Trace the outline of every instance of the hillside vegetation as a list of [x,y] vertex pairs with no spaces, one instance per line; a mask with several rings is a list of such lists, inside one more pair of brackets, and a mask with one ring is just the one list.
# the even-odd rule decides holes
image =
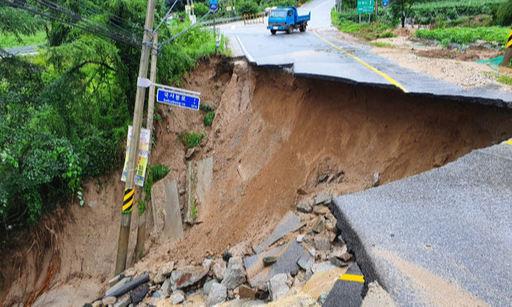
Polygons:
[[[140,53],[140,47],[147,0],[81,1],[78,7],[74,1],[58,0],[58,4],[64,8],[78,12],[96,24],[107,27],[117,40],[108,39],[97,33],[92,34],[76,27],[70,27],[58,22],[40,18],[20,10],[4,6],[0,7],[0,32],[5,36],[15,37],[22,41],[28,36],[39,36],[44,32],[42,49],[38,55],[29,57],[15,57],[5,56],[0,59],[0,214],[1,241],[5,243],[11,231],[36,224],[44,213],[69,200],[81,201],[81,186],[85,179],[107,174],[120,166],[124,157],[123,149],[128,125],[131,121]],[[159,82],[171,84],[178,82],[183,74],[195,66],[196,61],[215,52],[215,40],[211,32],[196,28],[162,49],[159,56]],[[176,19],[160,28],[160,38],[164,40],[190,26],[185,17],[184,22]],[[167,8],[165,1],[158,1],[156,23],[164,15]],[[134,35],[135,44],[130,44],[123,30]]]

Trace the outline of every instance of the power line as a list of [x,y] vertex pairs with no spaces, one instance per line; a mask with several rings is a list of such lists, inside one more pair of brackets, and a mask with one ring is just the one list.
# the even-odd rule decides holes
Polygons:
[[[141,46],[133,37],[129,38],[117,32],[107,28],[104,28],[97,24],[77,14],[68,12],[63,8],[56,8],[56,10],[60,11],[62,16],[56,16],[56,14],[49,13],[42,11],[36,7],[28,5],[25,1],[17,0],[0,0],[0,2],[12,7],[24,10],[33,14],[39,15],[42,17],[56,21],[70,26],[75,27],[90,33],[122,43],[133,46]],[[53,5],[50,3],[46,4],[42,3],[45,7],[52,8]],[[67,19],[61,17],[66,17],[71,19],[71,21]],[[40,3],[44,1],[41,0],[36,0]]]

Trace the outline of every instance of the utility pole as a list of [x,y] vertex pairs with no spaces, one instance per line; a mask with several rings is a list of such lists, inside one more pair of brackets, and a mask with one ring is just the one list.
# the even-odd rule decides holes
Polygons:
[[[132,136],[130,141],[127,159],[127,175],[124,193],[122,210],[121,211],[121,222],[118,243],[116,262],[115,275],[119,274],[126,269],[126,264],[130,230],[132,208],[135,196],[134,181],[135,170],[137,165],[137,161],[144,102],[146,92],[146,88],[138,84],[137,85],[136,97],[133,120]],[[139,70],[139,78],[146,78],[147,76],[149,58],[152,47],[152,33],[154,18],[155,0],[148,0],[142,47]]]
[[[150,76],[151,86],[149,87],[148,102],[148,110],[147,114],[146,127],[149,131],[150,138],[150,143],[148,157],[148,165],[150,165],[153,130],[154,107],[155,99],[155,87],[157,72],[158,39],[158,35],[155,31],[153,35],[153,48],[151,54],[151,63]],[[148,217],[147,210],[149,204],[146,204],[146,207],[143,212],[139,212],[138,228],[137,233],[137,238],[134,257],[136,261],[142,258],[144,254],[144,248],[147,230],[147,221]],[[141,192],[141,199],[145,199],[145,193]]]

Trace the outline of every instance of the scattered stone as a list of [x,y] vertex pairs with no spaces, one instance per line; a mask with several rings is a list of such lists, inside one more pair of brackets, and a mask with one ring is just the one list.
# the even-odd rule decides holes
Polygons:
[[238,257],[244,257],[244,256],[252,254],[252,249],[249,243],[250,242],[245,241],[237,244],[229,249],[229,253],[233,256]]
[[329,293],[327,292],[325,292],[321,294],[318,299],[319,304],[323,306],[324,305],[326,300]]
[[311,266],[311,270],[314,274],[322,272],[329,271],[335,269],[340,269],[329,262],[321,262],[319,263],[314,263],[312,267]]
[[172,290],[171,279],[169,278],[170,279],[166,279],[163,283],[160,290],[162,293],[164,297],[166,297],[170,295]]
[[327,236],[323,234],[320,234],[314,237],[314,244],[316,249],[321,251],[325,251],[330,250],[331,246],[330,240]]
[[343,246],[343,245],[347,245],[346,244],[341,235],[338,235],[337,238],[338,243]]
[[286,235],[301,228],[304,225],[301,222],[299,217],[292,212],[290,210],[281,220],[275,228],[269,237],[268,237],[256,247],[255,246],[255,251],[257,254],[262,252],[268,248],[271,245]]
[[175,291],[174,291],[170,297],[170,300],[173,305],[176,305],[181,303],[185,301],[185,295],[183,291],[179,290]]
[[277,257],[273,256],[268,256],[263,258],[263,262],[264,266],[269,266],[273,264],[277,261]]
[[305,189],[301,188],[297,189],[297,194],[302,195],[307,195],[308,193]]
[[202,265],[204,269],[208,270],[208,271],[210,270],[213,263],[213,260],[209,258],[205,258],[203,261]]
[[162,292],[164,291],[159,290],[154,292],[153,292],[151,296],[151,297],[155,299],[159,299],[165,297],[164,293]]
[[195,284],[205,277],[208,273],[208,270],[206,270],[202,267],[192,266],[184,266],[186,267],[178,268],[172,272],[170,277],[171,281],[172,288],[173,290],[185,288]]
[[224,276],[222,283],[227,289],[231,290],[237,287],[242,284],[246,281],[246,274],[243,263],[242,259],[239,257],[230,257],[227,268],[225,271]]
[[298,267],[294,267],[296,268],[293,268],[290,272],[291,277],[295,277],[298,273],[299,272],[299,268]]
[[302,243],[304,240],[305,235],[301,234],[302,235],[298,235],[296,238],[296,240],[298,243]]
[[207,306],[210,306],[222,303],[226,300],[227,296],[227,290],[226,286],[217,282],[214,282],[211,287],[207,300]]
[[172,261],[166,263],[159,268],[157,273],[154,277],[152,281],[155,284],[159,284],[164,282],[167,277],[171,274],[174,268],[174,262]]
[[387,307],[395,307],[396,304],[390,294],[379,285],[377,281],[373,281],[368,286],[368,290],[364,298],[361,306],[364,307],[378,306]]
[[318,194],[317,194],[314,199],[314,204],[315,206],[320,205],[325,205],[329,204],[332,200],[332,196],[330,195],[326,192],[322,192]]
[[[302,288],[303,293],[305,293],[316,300],[318,300],[323,293],[330,290],[339,278],[341,274],[345,273],[345,269],[340,268],[333,266],[329,264],[328,269],[326,266],[326,270],[320,272],[314,273],[304,285]],[[337,304],[328,306],[354,306],[352,305],[348,305],[341,301],[337,301]]]
[[195,154],[196,148],[190,148],[186,151],[185,158],[186,160],[190,160],[193,156]]
[[318,178],[317,182],[319,183],[323,183],[326,182],[329,177],[329,175],[327,174],[321,174]]
[[229,251],[225,251],[223,254],[223,260],[226,262],[228,262],[231,257],[233,256]]
[[331,257],[330,259],[330,263],[333,264],[333,265],[341,268],[349,266],[348,265],[348,263],[343,261],[336,257]]
[[215,259],[212,269],[214,277],[219,281],[220,281],[224,278],[224,274],[226,269],[226,262],[222,259]]
[[310,257],[301,257],[297,262],[298,266],[302,269],[306,271],[310,269],[313,266],[314,262],[314,258]]
[[352,258],[353,257],[351,253],[347,252],[346,252],[339,258],[342,260],[346,262],[350,261]]
[[325,228],[325,219],[323,216],[319,216],[314,223],[313,228],[312,226],[312,231],[318,234],[319,233],[323,232]]
[[218,282],[214,279],[209,279],[211,280],[206,281],[203,287],[203,293],[205,296],[209,296],[208,295],[211,289],[211,285],[212,287],[213,283]]
[[101,307],[103,304],[102,300],[98,300],[92,303],[92,307]]
[[257,290],[245,285],[241,285],[238,289],[238,292],[240,299],[247,299],[252,300],[256,299],[257,292],[258,292]]
[[131,303],[131,298],[129,294],[125,294],[117,300],[117,301],[114,305],[114,307],[128,307]]
[[288,279],[287,275],[283,273],[276,275],[270,279],[269,284],[269,289],[271,296],[272,300],[275,301],[287,294],[289,290],[289,287],[287,283]]
[[147,283],[144,283],[131,291],[130,294],[131,301],[133,304],[137,304],[143,300],[147,294],[149,290],[149,287]]
[[112,305],[116,303],[117,299],[116,297],[112,296],[107,296],[102,299],[102,304],[105,305]]
[[297,211],[305,213],[311,213],[313,209],[311,202],[308,200],[303,200],[299,202],[296,207]]
[[372,177],[372,187],[378,187],[376,186],[380,185],[380,174],[379,172],[375,172]]
[[324,206],[315,206],[313,210],[314,213],[318,215],[328,215],[326,214],[330,213],[330,209],[328,207]]

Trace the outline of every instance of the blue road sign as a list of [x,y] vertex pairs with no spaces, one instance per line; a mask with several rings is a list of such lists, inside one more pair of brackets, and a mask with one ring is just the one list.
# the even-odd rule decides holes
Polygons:
[[200,102],[200,97],[186,93],[180,92],[175,90],[165,89],[159,88],[157,92],[157,102],[170,105],[195,110],[199,110]]
[[210,0],[209,4],[210,10],[210,11],[215,12],[218,10],[218,0]]
[[389,5],[389,0],[382,0],[382,5],[385,7]]

